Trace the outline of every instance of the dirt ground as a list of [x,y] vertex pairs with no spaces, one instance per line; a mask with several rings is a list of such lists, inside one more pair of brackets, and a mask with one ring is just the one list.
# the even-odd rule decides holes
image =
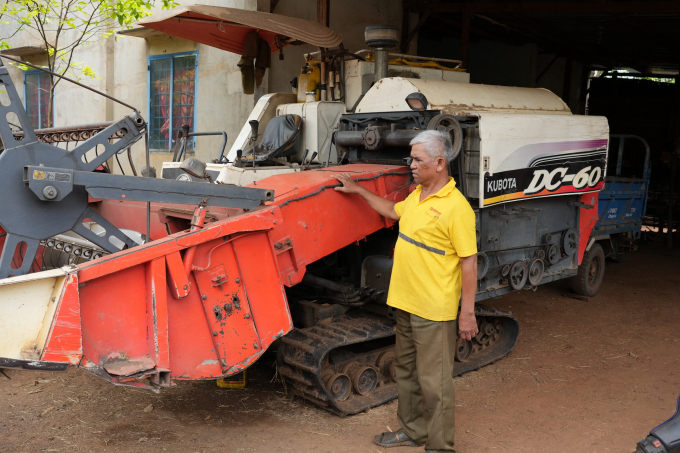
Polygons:
[[[633,452],[636,442],[673,414],[680,387],[680,299],[678,295],[680,250],[669,251],[657,243],[645,243],[622,264],[608,263],[601,293],[589,302],[562,297],[567,285],[558,282],[491,301],[492,306],[512,310],[522,326],[518,344],[508,358],[457,379],[457,447],[459,452]],[[0,451],[6,452],[161,452],[380,452],[388,451],[372,444],[372,435],[388,430],[397,430],[396,401],[355,416],[340,418],[286,394],[283,385],[274,379],[274,355],[269,354],[251,368],[249,388],[237,390],[218,389],[214,382],[187,382],[159,394],[116,387],[75,368],[66,374],[6,371],[8,378],[0,373]],[[392,453],[424,450],[402,447],[388,450]]]

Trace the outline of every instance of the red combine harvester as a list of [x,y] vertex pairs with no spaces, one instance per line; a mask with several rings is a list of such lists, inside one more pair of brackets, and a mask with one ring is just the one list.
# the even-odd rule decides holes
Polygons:
[[[113,383],[158,391],[178,380],[215,380],[246,370],[278,339],[278,372],[292,382],[295,393],[342,416],[395,399],[394,366],[394,310],[385,303],[398,229],[356,197],[336,192],[335,173],[348,173],[363,186],[385,198],[400,202],[413,188],[410,170],[401,160],[409,155],[409,141],[423,130],[438,129],[450,132],[456,156],[449,170],[477,213],[479,266],[477,302],[577,274],[597,217],[597,193],[603,185],[609,131],[604,118],[574,116],[559,98],[546,90],[483,86],[439,80],[379,78],[350,113],[331,89],[326,100],[299,103],[281,94],[282,104],[272,105],[273,94],[257,104],[253,133],[238,136],[250,144],[207,166],[191,158],[176,167],[187,175],[179,180],[132,177],[95,171],[109,159],[146,136],[147,124],[137,111],[110,125],[33,131],[6,68],[0,65],[0,79],[7,99],[0,99],[0,135],[5,148],[0,154],[0,186],[7,201],[0,206],[2,256],[0,260],[0,367],[29,370],[63,371],[74,365]],[[458,341],[456,374],[478,369],[507,355],[516,342],[520,327],[510,312],[476,304],[480,333],[472,342]],[[166,13],[149,25],[173,35],[172,24],[184,18],[210,41],[209,27],[224,27],[229,21],[266,31],[274,15],[213,7],[189,7]],[[288,39],[276,30],[260,38],[288,45],[295,26],[305,30],[306,41],[314,43],[314,34],[338,40],[319,24],[287,18]],[[357,56],[341,48],[320,65],[326,80],[334,79],[333,69]],[[202,183],[210,171],[217,171],[219,183],[227,175],[251,171],[248,185]],[[386,64],[375,73],[388,75],[387,59],[378,45],[375,60]],[[323,112],[341,110],[333,123],[320,121]],[[79,142],[71,151],[57,145],[65,141]],[[349,81],[340,88],[349,97],[352,87]]]

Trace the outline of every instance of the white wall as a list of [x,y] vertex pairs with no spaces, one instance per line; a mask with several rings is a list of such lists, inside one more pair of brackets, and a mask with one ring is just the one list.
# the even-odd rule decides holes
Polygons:
[[[237,65],[239,56],[189,41],[167,36],[146,39],[115,34],[106,40],[102,39],[98,43],[79,47],[74,54],[74,59],[92,67],[98,78],[81,80],[84,84],[113,96],[137,108],[146,119],[148,112],[148,56],[191,51],[198,51],[198,76],[196,98],[196,131],[227,131],[231,144],[254,105],[255,95],[243,95],[240,74]],[[118,120],[131,113],[130,109],[96,94],[62,80],[58,83],[55,93],[55,127]],[[222,137],[201,137],[197,139],[197,158],[207,161],[216,158]],[[198,3],[255,10],[257,4],[256,0],[202,0]],[[29,32],[21,32],[10,40],[14,48],[26,46],[41,46],[41,41]],[[140,141],[133,149],[133,157],[138,172],[145,163],[144,146]],[[23,100],[23,71],[17,68],[9,67],[10,73]],[[152,153],[151,161],[159,173],[162,162],[170,159],[170,154]],[[23,57],[25,61],[41,65],[46,63],[45,53]],[[0,35],[7,36],[13,25],[1,24]],[[131,174],[126,155],[120,159],[126,174]],[[108,162],[114,171],[119,172],[118,164],[113,159]],[[180,5],[194,5],[195,1],[180,0]],[[266,81],[262,88],[266,92]]]
[[[225,131],[228,135],[227,151],[254,105],[256,95],[244,95],[241,85],[241,76],[237,66],[239,56],[214,48],[179,38],[168,36],[159,36],[146,39],[126,36],[118,36],[115,45],[114,77],[115,81],[114,95],[138,108],[146,119],[148,112],[148,56],[194,51],[198,51],[198,80],[196,86],[196,123],[193,129],[198,132],[209,131]],[[205,162],[216,158],[223,138],[219,137],[197,137],[196,157]],[[256,0],[201,0],[201,4],[241,8],[255,10]],[[133,148],[134,161],[138,171],[145,165],[144,146],[140,143]],[[171,155],[164,153],[151,153],[151,166],[155,167],[159,176],[162,162],[171,160]],[[124,107],[117,104],[114,108],[114,119],[119,119],[130,112]],[[129,174],[129,167],[126,158],[121,160],[125,173]],[[184,0],[180,4],[193,4],[198,2]]]
[[[138,109],[146,119],[148,112],[148,56],[191,51],[198,51],[198,77],[196,97],[196,131],[226,131],[229,137],[228,150],[258,98],[266,92],[291,92],[290,80],[298,75],[304,62],[303,54],[318,49],[308,45],[287,47],[284,51],[285,60],[280,61],[277,54],[272,55],[272,65],[263,84],[254,95],[246,95],[242,92],[240,71],[236,65],[240,57],[218,49],[174,37],[160,36],[146,39],[122,35],[115,35],[96,44],[81,47],[75,52],[74,59],[92,67],[98,78],[83,80],[86,85],[105,92]],[[369,3],[362,0],[332,0],[330,8],[330,27],[343,34],[345,47],[355,51],[365,48],[364,32],[365,26],[379,24],[402,25],[402,2],[391,0],[375,0]],[[55,95],[55,127],[118,120],[131,112],[128,108],[62,80],[57,87]],[[273,13],[316,21],[316,0],[281,0]],[[180,5],[203,4],[269,11],[269,0],[179,0]],[[216,158],[222,137],[198,137],[196,156],[205,162]],[[40,46],[40,41],[25,31],[11,39],[13,47]],[[145,163],[144,147],[141,142],[133,147],[133,158],[138,172]],[[170,160],[171,155],[166,153],[151,153],[151,164],[160,173],[162,162]],[[23,72],[17,69],[9,68],[19,92],[23,98]],[[26,61],[38,64],[45,64],[45,54],[25,57]],[[131,173],[126,156],[119,156],[125,174]],[[113,171],[120,172],[117,162],[113,158],[108,162]],[[409,52],[415,52],[417,39],[413,39]],[[0,23],[0,33],[5,33],[9,27]],[[410,18],[412,26],[417,22],[417,14]]]

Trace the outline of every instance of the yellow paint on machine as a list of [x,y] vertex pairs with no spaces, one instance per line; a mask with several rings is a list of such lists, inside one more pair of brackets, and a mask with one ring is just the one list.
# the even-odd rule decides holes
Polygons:
[[521,198],[526,198],[527,196],[522,192],[517,192],[510,194],[506,194],[484,200],[484,206],[485,206],[505,201],[514,200]]

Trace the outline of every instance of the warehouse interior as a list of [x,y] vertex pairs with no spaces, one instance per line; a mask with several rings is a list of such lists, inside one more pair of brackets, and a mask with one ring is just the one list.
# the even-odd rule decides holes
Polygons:
[[[680,6],[674,1],[633,2],[629,1],[574,2],[566,1],[499,2],[404,2],[404,11],[417,12],[419,19],[415,25],[402,28],[402,47],[417,36],[419,54],[461,60],[470,73],[470,83],[546,88],[558,95],[569,105],[573,113],[606,116],[612,133],[639,135],[650,143],[652,167],[648,222],[658,227],[669,219],[677,231],[677,217],[673,220],[673,208],[677,209],[677,157],[679,152],[680,90],[676,82],[680,65],[677,48],[680,38]],[[641,176],[645,149],[639,148],[624,157],[624,174]],[[668,246],[679,241],[668,236]]]

